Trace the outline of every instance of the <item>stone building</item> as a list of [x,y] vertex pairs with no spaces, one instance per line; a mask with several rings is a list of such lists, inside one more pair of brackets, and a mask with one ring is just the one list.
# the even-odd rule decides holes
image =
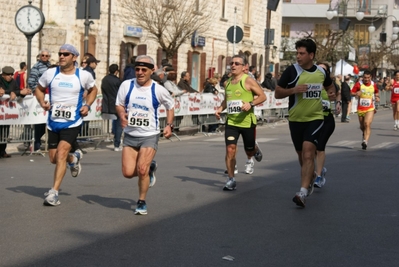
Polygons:
[[[215,72],[223,74],[233,53],[233,45],[236,53],[245,54],[249,60],[250,65],[254,65],[263,77],[266,70],[273,72],[279,69],[278,47],[280,43],[281,15],[281,2],[275,12],[271,12],[271,19],[270,28],[275,29],[274,42],[270,49],[269,60],[270,66],[265,67],[265,52],[264,37],[266,25],[267,0],[192,0],[193,2],[206,1],[212,2],[204,13],[212,12],[214,18],[206,32],[196,32],[205,42],[201,45],[193,46],[190,39],[181,45],[178,52],[170,61],[178,73],[186,70],[192,73],[192,86],[199,90],[204,80]],[[122,70],[132,56],[146,54],[153,57],[159,66],[164,57],[164,53],[157,42],[149,38],[145,29],[138,29],[133,18],[128,22],[124,21],[121,15],[123,8],[121,0],[89,0],[92,2],[100,2],[100,19],[91,19],[88,35],[88,52],[93,53],[100,62],[96,70],[97,76],[97,86],[106,73],[108,65],[115,63],[119,65]],[[36,34],[32,40],[32,66],[36,60],[36,56],[40,49],[46,48],[52,51],[51,61],[56,64],[58,57],[56,53],[62,44],[69,43],[77,47],[83,55],[84,51],[85,30],[84,19],[77,19],[77,2],[85,2],[85,0],[70,1],[52,0],[36,0],[31,4],[38,7],[43,11],[46,21],[41,32]],[[0,56],[0,66],[12,65],[17,71],[20,61],[27,61],[27,41],[24,35],[15,27],[15,14],[20,7],[28,4],[28,1],[16,0],[0,0],[2,8],[2,19],[0,23],[3,34],[1,40],[2,52]],[[235,46],[227,40],[226,34],[228,29],[235,24],[235,20],[237,25],[243,29],[243,40]],[[199,14],[198,19],[204,17]]]

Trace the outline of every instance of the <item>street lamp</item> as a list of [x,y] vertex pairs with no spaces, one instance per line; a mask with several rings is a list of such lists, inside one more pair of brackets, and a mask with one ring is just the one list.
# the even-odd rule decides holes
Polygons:
[[[351,21],[347,19],[347,10],[348,4],[350,0],[342,0],[338,2],[334,9],[331,6],[331,1],[333,0],[330,0],[329,7],[329,8],[326,13],[327,20],[331,20],[333,17],[338,16],[340,10],[341,11],[343,15],[342,23],[340,24],[339,25],[339,29],[343,31],[341,43],[341,75],[342,83],[344,80],[343,70],[344,54],[344,36],[347,29]],[[361,11],[360,6],[355,16],[357,20],[361,21],[364,17],[364,12]]]
[[[387,18],[392,17],[395,21],[394,25],[392,29],[393,34],[392,34],[391,38],[392,40],[396,40],[398,38],[399,28],[396,23],[397,23],[397,20],[395,16],[391,15],[387,15],[386,11],[385,13],[382,14],[383,23],[382,21],[382,30],[380,34],[380,40],[381,42],[385,42],[386,36],[385,29],[386,31],[385,24]],[[377,15],[372,18],[372,20],[371,24],[368,28],[368,31],[371,33],[375,32],[376,28],[374,25],[374,19],[377,18],[381,17],[381,15]]]

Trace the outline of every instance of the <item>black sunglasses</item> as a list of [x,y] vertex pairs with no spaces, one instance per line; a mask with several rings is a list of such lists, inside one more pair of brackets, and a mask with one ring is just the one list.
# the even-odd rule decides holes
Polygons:
[[239,66],[240,65],[245,65],[239,62],[230,62],[231,67],[233,65]]
[[65,57],[67,57],[71,55],[73,53],[67,52],[60,52],[59,51],[58,56],[61,57],[61,55]]

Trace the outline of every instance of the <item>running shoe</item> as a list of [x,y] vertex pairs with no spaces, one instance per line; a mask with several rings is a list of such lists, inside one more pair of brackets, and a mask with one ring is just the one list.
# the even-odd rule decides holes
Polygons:
[[361,145],[363,150],[366,150],[367,149],[367,145],[366,141],[363,141]]
[[324,166],[321,173],[322,180],[321,183],[322,186],[324,186],[326,182],[326,178],[325,178],[327,171],[327,170]]
[[61,204],[60,200],[59,202],[57,191],[51,189],[47,192],[43,194],[47,197],[44,200],[44,201],[43,205],[50,206],[57,206]]
[[146,202],[142,200],[138,200],[136,209],[135,210],[135,215],[147,215],[147,209]]
[[306,196],[309,196],[313,193],[314,189],[314,184],[317,176],[316,172],[314,172],[311,182],[308,188],[308,195]]
[[302,192],[297,192],[294,197],[293,200],[294,204],[295,202],[297,206],[305,207],[306,198],[306,194]]
[[259,146],[258,142],[255,141],[256,147],[257,145],[257,150],[254,156],[254,157],[256,160],[256,161],[260,162],[262,160],[263,156],[262,152]]
[[252,174],[254,171],[254,161],[251,159],[247,161],[245,165],[245,173],[248,174]]
[[156,182],[156,178],[155,174],[157,169],[157,165],[156,161],[153,160],[151,163],[149,172],[150,182],[149,187],[155,186],[154,185]]
[[236,189],[236,182],[234,178],[229,178],[226,183],[223,189],[223,190],[228,191],[232,191]]
[[83,152],[79,149],[78,149],[72,154],[77,158],[77,162],[75,163],[69,163],[69,165],[71,172],[72,177],[76,177],[80,174],[81,170],[81,166],[80,161],[83,157]]
[[314,183],[314,187],[319,188],[323,187],[322,186],[321,184],[322,182],[322,177],[321,176],[317,176],[317,177]]
[[394,128],[395,131],[398,130],[398,127],[395,123]]
[[[235,164],[234,174],[237,174],[238,172],[237,164],[236,166]],[[228,172],[229,171],[225,170],[224,174],[228,174]]]

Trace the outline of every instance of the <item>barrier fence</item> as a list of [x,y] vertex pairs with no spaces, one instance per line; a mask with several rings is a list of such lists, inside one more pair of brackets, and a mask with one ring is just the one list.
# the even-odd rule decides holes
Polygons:
[[[46,123],[47,116],[46,112],[42,109],[34,97],[28,97],[11,102],[7,96],[3,96],[0,100],[0,143],[21,143],[25,144],[26,152],[34,153],[31,145],[34,141],[35,131],[34,125]],[[178,133],[185,128],[198,129],[193,133],[200,133],[206,135],[213,134],[206,131],[211,125],[216,126],[214,132],[221,133],[225,120],[225,114],[222,114],[222,119],[218,120],[214,114],[216,109],[220,105],[223,100],[223,95],[203,94],[197,94],[183,95],[175,98],[175,116],[173,124],[175,125],[174,137],[180,140]],[[79,140],[95,142],[95,149],[101,142],[112,140],[112,115],[106,114],[101,114],[101,108],[102,96],[98,95],[96,100],[91,107],[91,111],[88,116],[84,118],[81,133],[78,137]],[[257,116],[259,125],[267,124],[266,125],[272,126],[278,121],[285,120],[288,115],[288,98],[276,100],[273,92],[267,92],[267,101],[255,107],[255,115]],[[375,104],[378,106],[390,107],[390,91],[380,91],[380,102]],[[161,106],[159,110],[161,134],[166,124],[166,112],[165,108]],[[44,146],[44,151],[47,151],[47,133],[41,138]],[[353,98],[351,111],[356,112],[357,99]],[[335,105],[332,105],[333,110]]]

